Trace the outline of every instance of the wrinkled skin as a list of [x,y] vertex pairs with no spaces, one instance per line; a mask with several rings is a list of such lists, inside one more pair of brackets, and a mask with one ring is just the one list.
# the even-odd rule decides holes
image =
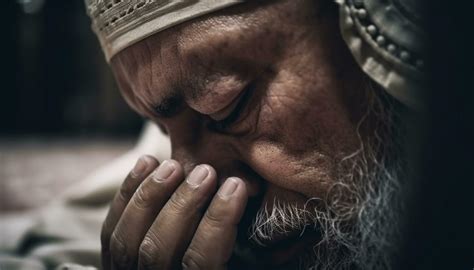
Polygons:
[[[112,67],[122,92],[129,105],[141,115],[154,121],[169,135],[172,145],[172,161],[168,161],[175,169],[170,181],[153,181],[153,172],[159,163],[149,157],[142,158],[146,168],[143,173],[131,173],[113,204],[103,230],[104,265],[106,269],[130,269],[138,264],[145,269],[171,269],[182,265],[192,269],[225,269],[227,265],[247,199],[271,204],[274,198],[303,205],[310,197],[324,197],[337,176],[336,167],[338,161],[356,150],[361,143],[355,130],[366,108],[364,88],[365,78],[352,58],[339,33],[337,6],[331,1],[287,1],[254,2],[238,5],[171,28],[156,34],[122,51],[112,59]],[[196,191],[184,178],[199,164],[209,164],[205,167],[211,173]],[[214,193],[227,177],[232,177],[237,185],[236,191],[226,201]],[[269,247],[288,236],[283,235],[268,243]],[[281,263],[271,256],[272,263]],[[362,128],[362,140],[366,136]]]

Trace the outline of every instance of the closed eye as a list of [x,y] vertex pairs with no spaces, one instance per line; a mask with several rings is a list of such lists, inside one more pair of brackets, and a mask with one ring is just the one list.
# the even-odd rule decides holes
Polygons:
[[244,93],[236,106],[232,112],[225,118],[218,121],[212,120],[209,127],[212,131],[227,133],[232,126],[243,120],[242,118],[243,112],[246,108],[254,89],[254,84],[249,84],[244,91]]

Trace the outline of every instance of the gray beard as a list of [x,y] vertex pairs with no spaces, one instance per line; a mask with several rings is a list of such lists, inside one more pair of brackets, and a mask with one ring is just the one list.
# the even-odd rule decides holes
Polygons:
[[[380,122],[371,140],[361,141],[360,147],[357,151],[341,160],[338,170],[339,179],[335,182],[325,198],[310,198],[303,207],[280,201],[276,198],[271,206],[264,205],[258,212],[249,231],[249,241],[264,247],[266,242],[278,235],[296,231],[301,232],[300,237],[307,230],[319,231],[322,238],[294,261],[293,269],[391,269],[391,260],[398,251],[403,205],[401,183],[406,173],[404,164],[401,157],[401,143],[395,140],[401,131],[397,124],[399,117],[393,107],[383,101],[374,89],[370,89],[373,93],[368,112],[360,122],[359,127],[371,115],[376,117]],[[390,138],[388,143],[383,138]]]

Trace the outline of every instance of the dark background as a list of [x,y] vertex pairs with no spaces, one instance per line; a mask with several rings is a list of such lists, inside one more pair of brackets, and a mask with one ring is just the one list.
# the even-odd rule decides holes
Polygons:
[[120,96],[97,40],[90,27],[90,21],[85,12],[83,0],[8,0],[2,2],[1,17],[3,30],[0,34],[3,51],[1,62],[2,87],[0,134],[13,136],[38,134],[86,136],[95,135],[103,135],[124,136],[137,133],[141,125],[141,121],[137,115],[130,111]]
[[1,3],[0,16],[0,80],[0,212],[21,211],[40,206],[51,200],[54,196],[99,168],[133,148],[135,141],[143,122],[140,117],[129,109],[120,95],[100,47],[99,43],[91,29],[89,19],[86,14],[83,0],[6,0]]
[[423,114],[423,123],[412,128],[413,139],[408,147],[419,149],[410,159],[418,171],[409,178],[411,194],[407,194],[407,200],[409,204],[401,254],[397,258],[397,269],[436,269],[455,270],[474,269],[474,40],[473,19],[474,1],[463,1],[421,0],[428,21],[429,39],[426,44],[429,57],[428,74],[430,79],[426,96],[428,108]]

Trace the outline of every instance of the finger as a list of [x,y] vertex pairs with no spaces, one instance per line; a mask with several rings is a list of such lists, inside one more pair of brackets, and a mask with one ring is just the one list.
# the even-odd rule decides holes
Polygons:
[[112,261],[116,269],[132,269],[137,264],[139,246],[149,228],[160,211],[184,178],[184,173],[182,167],[177,161],[171,160],[165,160],[154,172],[147,177],[138,188],[130,200],[118,222],[112,235],[110,241],[110,249],[112,256]]
[[139,269],[178,269],[184,252],[189,244],[203,214],[205,207],[210,200],[211,196],[215,191],[217,183],[215,170],[210,165],[198,165],[180,186],[163,208],[145,236],[140,247],[139,254]]
[[152,156],[141,156],[138,160],[134,167],[127,176],[113,200],[106,218],[103,224],[101,233],[102,257],[103,269],[110,269],[110,252],[109,248],[110,244],[110,237],[122,213],[135,191],[149,173],[153,171],[160,163]]
[[231,256],[237,234],[237,226],[243,214],[247,201],[248,194],[244,183],[240,178],[233,177],[226,180],[219,190],[217,194],[213,199],[198,227],[190,245],[183,258],[182,265],[183,269],[226,269],[226,265]]

